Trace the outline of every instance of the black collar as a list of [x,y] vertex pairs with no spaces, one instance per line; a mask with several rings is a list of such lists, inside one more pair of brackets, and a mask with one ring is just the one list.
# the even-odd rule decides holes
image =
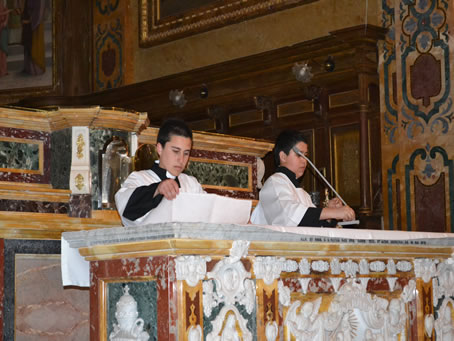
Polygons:
[[[152,166],[151,170],[156,173],[161,180],[162,181],[168,179],[167,174],[167,170],[160,167],[158,163],[156,163]],[[176,181],[179,187],[181,187],[178,177],[175,177],[175,181]]]
[[158,163],[155,163],[152,167],[152,169],[151,170],[157,174],[161,180],[163,180],[167,179],[167,177],[166,173],[167,173],[166,169],[161,168]]
[[276,170],[275,172],[277,173],[281,173],[285,174],[295,187],[299,188],[300,187],[300,183],[298,178],[297,180],[295,173],[283,166],[279,166]]

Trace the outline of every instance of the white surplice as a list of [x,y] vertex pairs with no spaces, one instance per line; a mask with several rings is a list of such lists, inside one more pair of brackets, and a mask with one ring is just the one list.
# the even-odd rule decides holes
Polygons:
[[[123,217],[123,213],[130,197],[136,188],[141,186],[145,186],[162,181],[156,173],[151,170],[141,170],[143,171],[132,172],[124,182],[121,188],[115,195],[115,199],[116,205],[124,226],[139,226],[155,222],[152,216],[159,214],[159,205],[141,217],[133,221]],[[195,193],[205,193],[202,187],[195,177],[181,173],[178,177],[180,185],[180,192]]]
[[251,221],[253,224],[264,225],[292,226],[298,226],[309,207],[315,207],[308,193],[304,189],[295,187],[286,174],[278,172],[268,178],[259,193],[259,202],[251,216]]

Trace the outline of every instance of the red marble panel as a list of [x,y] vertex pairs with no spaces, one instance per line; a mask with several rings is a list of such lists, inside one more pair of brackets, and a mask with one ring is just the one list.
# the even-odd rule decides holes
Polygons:
[[14,328],[14,335],[16,340],[30,341],[35,340],[47,341],[56,340],[67,340],[72,341],[87,340],[89,336],[89,310],[88,306],[89,296],[88,290],[70,287],[64,288],[61,285],[60,255],[42,255],[38,257],[36,255],[16,254],[15,269]]
[[154,257],[132,258],[125,259],[104,261],[95,261],[90,263],[91,282],[90,291],[90,340],[94,341],[98,340],[99,334],[100,319],[99,302],[103,298],[99,296],[101,281],[118,280],[133,281],[135,277],[151,276],[156,279],[157,289],[157,314],[158,318],[157,322],[158,340],[177,340],[177,316],[176,283],[175,267],[173,258],[166,256]]

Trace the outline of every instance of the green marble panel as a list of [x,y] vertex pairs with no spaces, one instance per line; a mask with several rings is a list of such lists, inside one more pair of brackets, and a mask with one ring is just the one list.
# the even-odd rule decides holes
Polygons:
[[8,141],[0,141],[0,168],[5,168],[25,170],[32,170],[39,171],[39,144],[35,143],[27,143]]
[[118,323],[115,317],[116,308],[116,304],[124,293],[123,289],[127,284],[129,288],[129,294],[137,301],[138,317],[144,319],[144,331],[148,333],[150,341],[157,340],[157,286],[156,281],[147,281],[143,282],[123,282],[107,283],[107,310],[106,314],[107,318],[107,339],[113,330],[113,325]]
[[51,180],[52,188],[59,189],[69,189],[69,184],[71,165],[71,157],[72,159],[71,149],[72,129],[68,128],[53,132],[51,135],[51,160],[50,164],[52,169],[51,174]]
[[235,165],[220,163],[210,162],[192,161],[191,159],[185,172],[187,174],[196,177],[202,185],[207,185],[223,187],[229,187],[245,189],[250,188],[249,184],[252,179],[249,179],[249,167],[246,165]]

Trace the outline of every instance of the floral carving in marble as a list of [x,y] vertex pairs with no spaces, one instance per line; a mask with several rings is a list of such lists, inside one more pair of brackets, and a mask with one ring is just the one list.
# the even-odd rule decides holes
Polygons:
[[369,266],[371,271],[374,272],[383,272],[386,268],[386,266],[384,262],[380,261],[372,261]]
[[411,262],[407,261],[399,261],[396,266],[398,271],[404,272],[408,272],[412,270],[412,266]]
[[255,277],[258,279],[263,279],[266,285],[271,285],[274,281],[280,277],[281,271],[290,272],[295,271],[298,267],[297,263],[291,260],[287,261],[282,257],[279,258],[275,257],[255,257],[253,265]]
[[422,278],[425,283],[428,283],[431,278],[436,276],[437,272],[436,265],[439,261],[438,260],[430,259],[424,258],[426,259],[415,259],[414,261],[415,273],[416,277],[418,277]]
[[313,261],[311,265],[313,270],[316,271],[321,272],[325,272],[329,270],[329,265],[327,261],[317,260],[319,261]]
[[356,277],[356,273],[359,271],[359,267],[357,263],[351,260],[349,260],[346,262],[341,263],[341,268],[344,272],[347,277]]
[[301,274],[306,275],[310,274],[311,266],[311,265],[307,259],[303,257],[299,263],[299,270]]
[[248,250],[250,243],[249,241],[242,240],[238,240],[233,242],[232,247],[230,251],[230,256],[229,261],[232,263],[238,262],[241,258],[245,258],[247,256]]
[[196,286],[200,280],[204,280],[206,273],[206,263],[212,259],[210,257],[194,256],[181,256],[175,259],[177,280],[185,280],[188,285],[192,287]]
[[393,275],[395,275],[397,271],[396,270],[396,265],[393,259],[389,259],[387,265],[387,270],[388,274]]

